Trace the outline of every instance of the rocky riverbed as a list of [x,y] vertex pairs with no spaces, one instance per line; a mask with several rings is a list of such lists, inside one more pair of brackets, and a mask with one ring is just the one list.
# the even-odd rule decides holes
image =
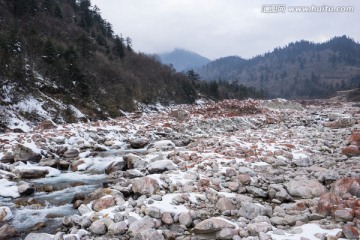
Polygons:
[[191,106],[187,105],[146,109],[114,120],[62,125],[56,125],[46,120],[27,133],[9,131],[0,135],[0,239],[53,240],[102,239],[244,239],[249,240],[284,239],[359,239],[360,218],[360,107],[354,103],[332,102],[328,100],[310,101],[299,103],[279,99],[264,101],[238,101],[230,100],[217,103],[203,102]]

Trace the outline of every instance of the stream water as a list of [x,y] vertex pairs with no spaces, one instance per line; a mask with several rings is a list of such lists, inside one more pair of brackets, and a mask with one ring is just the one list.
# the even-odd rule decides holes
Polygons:
[[13,219],[9,222],[23,237],[30,232],[45,232],[54,234],[61,227],[63,216],[78,214],[78,211],[72,207],[71,200],[76,193],[88,194],[97,188],[101,187],[106,178],[106,174],[96,174],[84,172],[62,172],[58,177],[44,178],[28,181],[29,182],[34,184],[37,189],[44,189],[44,186],[53,190],[49,192],[37,191],[31,195],[26,197],[22,197],[14,199],[0,197],[0,206],[6,206],[10,207],[13,214]]

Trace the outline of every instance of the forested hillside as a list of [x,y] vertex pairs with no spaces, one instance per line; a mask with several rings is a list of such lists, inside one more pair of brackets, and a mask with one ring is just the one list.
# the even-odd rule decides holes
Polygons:
[[345,36],[340,37],[336,37],[324,43],[318,44],[303,40],[295,43],[291,43],[282,48],[276,48],[274,51],[246,60],[239,57],[226,57],[216,60],[197,70],[202,78],[208,80],[221,80],[243,84],[257,88],[266,90],[269,97],[300,98],[320,98],[330,96],[338,90],[350,89],[356,87],[360,84],[360,44]]
[[0,0],[0,80],[1,84],[0,105],[2,109],[2,122],[7,117],[29,118],[30,113],[34,119],[44,117],[34,110],[34,105],[50,114],[53,119],[68,121],[75,116],[74,111],[78,109],[90,117],[99,118],[107,116],[118,116],[123,111],[134,110],[134,100],[145,103],[154,103],[158,102],[167,103],[190,103],[195,100],[196,92],[192,84],[186,76],[175,72],[169,67],[161,64],[155,58],[133,51],[131,39],[113,31],[112,25],[101,17],[100,10],[88,0]]

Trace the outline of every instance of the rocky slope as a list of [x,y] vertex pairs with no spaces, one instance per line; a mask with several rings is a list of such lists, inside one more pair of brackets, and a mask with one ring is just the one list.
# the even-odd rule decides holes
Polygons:
[[302,239],[358,239],[360,226],[360,167],[359,108],[351,103],[340,103],[325,101],[308,101],[301,104],[278,99],[269,101],[225,101],[218,103],[205,103],[199,101],[197,105],[183,105],[170,108],[153,108],[109,121],[63,125],[55,125],[50,121],[45,121],[27,133],[8,132],[0,136],[0,239],[47,239],[51,240],[90,239]]

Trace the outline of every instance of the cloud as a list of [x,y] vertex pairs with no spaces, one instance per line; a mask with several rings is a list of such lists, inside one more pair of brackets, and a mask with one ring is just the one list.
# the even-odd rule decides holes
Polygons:
[[284,0],[180,0],[92,0],[93,5],[97,5],[100,9],[103,17],[113,24],[115,33],[130,36],[133,40],[134,48],[139,51],[149,53],[157,53],[170,51],[176,47],[187,49],[198,53],[212,59],[230,55],[237,55],[248,58],[269,51],[278,46],[283,46],[292,41],[304,39],[317,42],[326,40],[334,36],[347,35],[358,41],[360,40],[360,33],[355,25],[360,19],[360,3],[355,0],[340,1],[332,0],[324,0],[315,2],[317,6],[325,5],[336,6],[355,6],[355,13],[292,13],[288,12],[282,13],[265,13],[261,11],[263,4],[283,4],[295,6],[314,5],[314,1]]

